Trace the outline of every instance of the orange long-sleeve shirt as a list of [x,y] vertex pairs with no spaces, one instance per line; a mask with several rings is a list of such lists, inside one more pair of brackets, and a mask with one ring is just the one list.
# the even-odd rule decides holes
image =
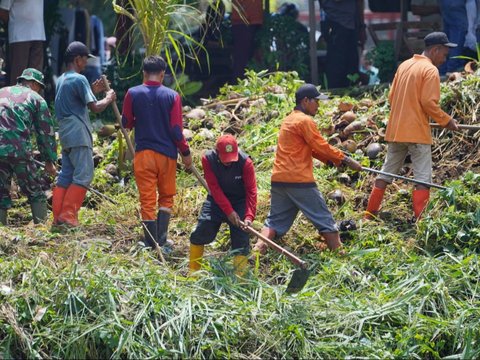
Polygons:
[[411,59],[407,60],[400,65],[395,75],[389,96],[391,108],[390,117],[387,126],[385,140],[391,142],[403,142],[423,144],[432,144],[431,130],[429,124],[429,117],[433,118],[436,122],[442,126],[446,126],[452,117],[440,109],[439,105],[440,93],[440,79],[438,70],[432,63],[430,59],[422,55],[415,54]]
[[263,23],[263,0],[233,0],[232,3],[233,4],[232,11],[231,20],[232,24],[240,24],[255,25],[259,25]]
[[298,110],[295,110],[284,119],[279,132],[277,150],[274,163],[273,172],[271,179],[273,185],[280,183],[285,184],[310,185],[314,185],[315,181],[313,175],[313,157],[325,162],[330,161],[337,165],[344,159],[345,155],[339,150],[329,144],[320,134],[312,117]]

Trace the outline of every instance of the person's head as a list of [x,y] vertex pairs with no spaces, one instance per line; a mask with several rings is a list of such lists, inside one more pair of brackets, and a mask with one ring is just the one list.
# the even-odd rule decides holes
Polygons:
[[216,151],[220,160],[222,164],[228,166],[232,163],[238,161],[238,145],[235,138],[229,134],[220,136],[217,140],[216,145]]
[[457,47],[457,44],[451,43],[448,39],[447,35],[442,32],[433,32],[425,36],[424,40],[425,44],[425,49],[423,54],[431,60],[433,65],[438,67],[442,65],[447,59],[450,47],[451,48]]
[[142,67],[144,78],[144,80],[148,80],[163,81],[164,74],[166,69],[167,65],[165,61],[161,56],[155,55],[151,55],[144,58]]
[[68,67],[73,66],[74,70],[78,72],[82,72],[86,67],[88,58],[95,58],[95,56],[91,54],[89,50],[86,45],[79,41],[75,41],[70,43],[67,48],[65,54],[65,62]]
[[314,116],[317,112],[319,105],[319,100],[327,100],[328,96],[319,92],[317,88],[312,84],[307,83],[299,87],[295,94],[296,107],[300,109],[305,113],[309,115]]
[[161,56],[155,55],[150,55],[152,56],[147,56],[143,61],[143,66],[142,68],[145,73],[150,74],[159,74],[163,72],[165,72],[167,65],[165,61]]
[[45,88],[44,79],[43,73],[38,70],[33,68],[26,68],[18,78],[17,76],[17,83],[19,83],[29,87],[38,93],[43,89]]
[[285,2],[279,7],[277,11],[278,15],[287,16],[289,16],[293,18],[293,19],[297,19],[299,15],[299,6],[294,3],[289,2]]

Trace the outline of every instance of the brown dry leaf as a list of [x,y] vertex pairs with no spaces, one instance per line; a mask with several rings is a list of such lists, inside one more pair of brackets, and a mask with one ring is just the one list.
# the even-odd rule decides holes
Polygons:
[[314,244],[314,247],[319,251],[326,251],[327,249],[327,244],[325,242],[319,241]]
[[42,321],[41,320],[45,314],[47,309],[47,307],[41,307],[37,306],[36,311],[36,313],[33,319],[36,322]]

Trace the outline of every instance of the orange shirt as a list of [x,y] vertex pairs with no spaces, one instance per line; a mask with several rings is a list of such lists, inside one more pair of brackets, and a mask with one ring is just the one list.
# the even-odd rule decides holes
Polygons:
[[446,126],[452,117],[440,109],[439,105],[440,91],[440,79],[438,70],[432,63],[430,59],[422,55],[415,54],[411,59],[407,60],[400,65],[397,71],[390,91],[389,98],[391,106],[390,116],[387,126],[385,140],[391,142],[403,142],[423,144],[432,144],[431,130],[429,124],[429,116],[442,126]]
[[310,116],[298,110],[295,110],[284,119],[279,132],[277,150],[274,163],[273,172],[271,179],[272,183],[278,182],[283,183],[315,183],[313,175],[313,161],[312,156],[324,162],[331,161],[338,166],[345,156],[341,151],[328,144],[326,140],[322,137],[313,120]]
[[241,24],[254,25],[258,25],[263,23],[263,0],[232,0],[232,11],[231,20],[232,24],[236,25]]

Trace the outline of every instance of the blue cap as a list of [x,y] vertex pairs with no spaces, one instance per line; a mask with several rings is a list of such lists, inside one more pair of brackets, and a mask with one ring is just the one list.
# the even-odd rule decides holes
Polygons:
[[328,99],[328,96],[324,94],[319,92],[317,88],[312,84],[307,83],[303,85],[296,91],[295,96],[295,98],[297,102],[305,98],[313,99],[326,100]]
[[433,32],[427,35],[426,35],[424,39],[425,45],[427,47],[435,45],[443,45],[450,48],[454,48],[458,45],[450,42],[446,34],[442,32]]

